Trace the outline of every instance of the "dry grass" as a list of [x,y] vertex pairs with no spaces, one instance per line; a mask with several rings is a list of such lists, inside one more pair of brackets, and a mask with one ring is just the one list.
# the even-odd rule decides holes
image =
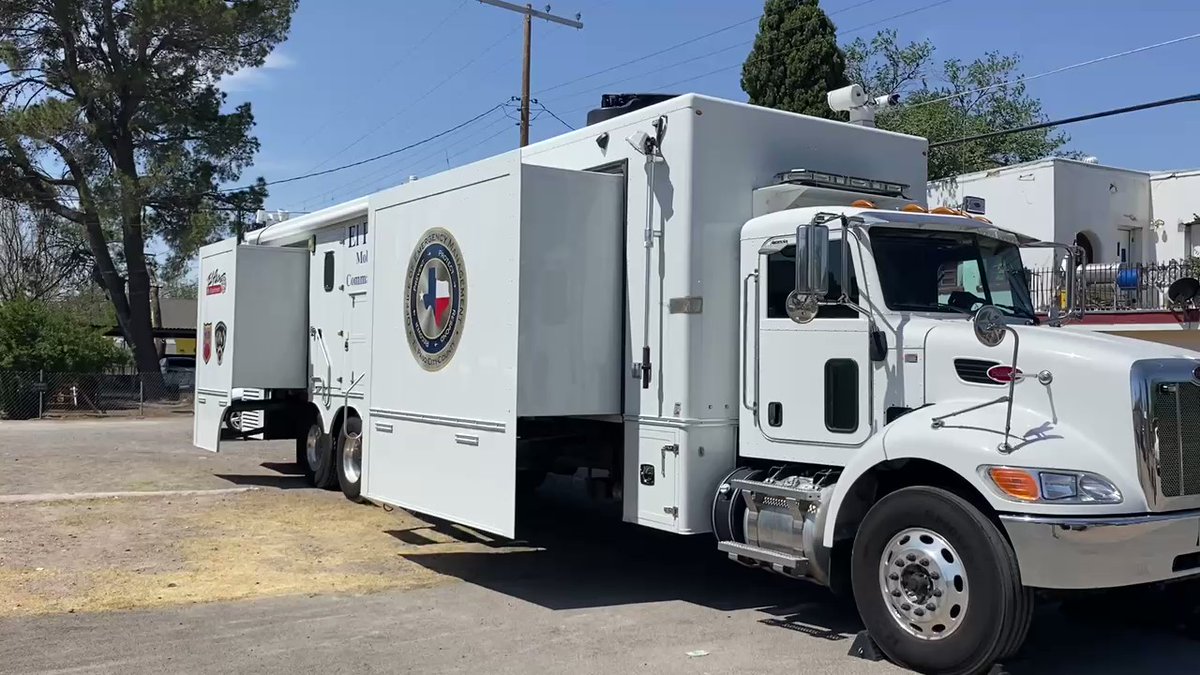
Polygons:
[[0,615],[103,611],[292,594],[357,593],[425,587],[451,580],[407,559],[414,554],[466,551],[502,551],[477,543],[466,543],[422,529],[427,545],[407,544],[388,533],[425,525],[404,512],[351,504],[333,493],[269,490],[231,495],[177,499],[142,499],[81,503],[0,506]]

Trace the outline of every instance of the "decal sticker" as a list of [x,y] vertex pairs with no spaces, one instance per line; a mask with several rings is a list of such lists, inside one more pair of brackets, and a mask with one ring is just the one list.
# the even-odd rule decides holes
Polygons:
[[226,344],[227,330],[224,322],[218,322],[214,330],[213,339],[217,365],[222,365]]
[[213,325],[210,321],[209,323],[204,323],[202,329],[202,356],[203,360],[206,364],[210,361],[212,348],[212,329]]
[[462,333],[467,303],[467,285],[465,265],[457,242],[450,232],[442,228],[432,228],[424,233],[416,244],[408,265],[404,301],[406,331],[410,348],[419,365],[427,371],[436,371],[446,366],[455,354]]
[[225,292],[227,278],[225,273],[218,270],[214,270],[207,275],[205,291],[205,295],[218,295]]

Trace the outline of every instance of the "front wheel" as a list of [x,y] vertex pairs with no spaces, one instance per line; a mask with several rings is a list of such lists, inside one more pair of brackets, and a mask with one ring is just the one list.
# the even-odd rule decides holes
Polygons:
[[856,536],[852,556],[852,586],[862,620],[875,642],[894,663],[922,672],[943,675],[967,675],[982,671],[996,661],[1017,652],[1028,630],[1033,607],[1031,592],[1022,587],[1014,551],[993,523],[968,502],[948,491],[930,487],[909,487],[887,495],[869,510]]

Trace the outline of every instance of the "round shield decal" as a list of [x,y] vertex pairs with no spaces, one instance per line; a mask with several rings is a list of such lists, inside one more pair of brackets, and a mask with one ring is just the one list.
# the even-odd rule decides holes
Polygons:
[[224,322],[218,322],[214,330],[213,336],[216,359],[218,365],[222,364],[226,346],[227,334],[227,329]]
[[442,228],[433,228],[426,231],[417,242],[407,268],[406,289],[404,298],[406,331],[410,349],[421,367],[428,371],[437,371],[444,367],[454,355],[462,332],[467,302],[466,270],[457,241],[449,231]]

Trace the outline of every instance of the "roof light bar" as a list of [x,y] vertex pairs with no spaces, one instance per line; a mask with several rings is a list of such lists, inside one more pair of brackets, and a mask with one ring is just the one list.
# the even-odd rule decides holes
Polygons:
[[903,197],[909,185],[886,181],[882,181],[802,169],[795,169],[775,175],[776,184],[792,184],[831,188],[873,194],[890,197]]

